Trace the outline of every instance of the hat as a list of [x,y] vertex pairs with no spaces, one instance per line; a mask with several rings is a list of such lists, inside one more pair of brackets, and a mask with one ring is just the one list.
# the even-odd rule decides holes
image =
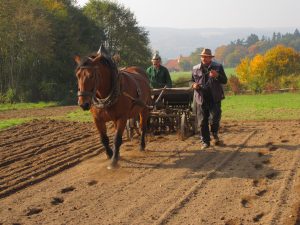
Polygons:
[[213,56],[210,49],[208,49],[204,48],[201,53],[200,56],[207,56],[214,57],[214,54]]
[[155,53],[152,58],[152,60],[161,60],[161,58],[158,53]]

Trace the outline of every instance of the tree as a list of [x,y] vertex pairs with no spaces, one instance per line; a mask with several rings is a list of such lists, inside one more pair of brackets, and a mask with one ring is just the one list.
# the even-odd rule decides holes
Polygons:
[[196,48],[195,51],[190,54],[191,64],[192,65],[196,65],[200,63],[200,53],[202,52],[203,48],[204,47],[199,47],[201,48]]
[[237,39],[236,41],[236,45],[245,45],[245,40],[243,39]]
[[271,49],[266,52],[264,56],[266,69],[265,67],[265,69],[268,76],[268,81],[273,81],[277,79],[281,76],[293,74],[300,73],[300,54],[292,48],[286,47],[282,45],[277,45]]
[[118,3],[105,0],[91,0],[84,8],[84,14],[93,21],[100,28],[104,30],[105,38],[105,42],[106,46],[111,53],[116,52],[120,53],[121,59],[121,65],[127,66],[130,65],[136,65],[140,66],[145,67],[149,64],[149,60],[151,56],[151,52],[149,47],[149,43],[148,34],[143,27],[139,27],[133,13],[128,9]]
[[300,54],[292,48],[286,47],[282,45],[277,45],[269,50],[263,55],[258,54],[251,60],[248,58],[243,59],[240,64],[236,67],[237,74],[241,82],[248,85],[251,89],[257,92],[261,91],[268,86],[272,85],[277,86],[281,77],[292,76],[300,73]]
[[259,41],[259,37],[255,34],[251,34],[251,35],[247,37],[246,42],[246,44],[248,47],[258,42]]
[[185,59],[184,60],[180,60],[179,64],[179,68],[180,67],[182,71],[190,71],[192,69],[192,65],[190,61]]
[[235,47],[233,51],[230,53],[226,55],[225,60],[227,66],[233,66],[237,65],[244,56],[247,55],[247,48],[245,46],[239,45]]
[[[95,33],[101,33],[98,28],[88,18],[84,16],[80,10],[73,5],[74,1],[70,0],[59,0],[55,1],[47,0],[11,0],[9,1],[0,1],[0,17],[1,21],[0,26],[0,91],[5,94],[10,89],[18,96],[19,100],[26,101],[51,100],[61,100],[65,98],[71,90],[76,88],[76,80],[71,78],[74,72],[74,64],[72,58],[76,52],[90,52],[92,47],[94,50],[99,44],[95,42]],[[101,36],[97,34],[97,39],[100,43]]]
[[22,1],[13,0],[6,2],[0,1],[0,13],[1,17],[0,32],[0,43],[1,47],[0,51],[1,65],[1,93],[5,92],[10,89],[14,90],[17,95],[21,95],[28,91],[28,84],[38,79],[39,79],[37,71],[41,68],[41,62],[45,60],[49,60],[53,55],[52,47],[53,43],[50,26],[45,17],[40,12],[40,7],[31,1],[21,0]]
[[[257,54],[264,54],[268,50],[273,47],[279,44],[282,44],[288,47],[292,47],[296,50],[300,51],[300,37],[299,32],[296,28],[294,34],[287,33],[283,35],[279,32],[273,34],[272,39],[262,36],[261,41],[256,34],[252,34],[247,37],[246,41],[239,39],[233,41],[229,44],[218,47],[215,52],[216,59],[221,62],[226,66],[235,66],[241,61],[239,60],[246,57],[253,58]],[[246,49],[242,47],[248,48]]]
[[216,48],[215,53],[215,59],[220,62],[225,66],[228,66],[225,63],[225,59],[227,52],[227,47],[226,45],[222,45],[222,46]]
[[240,81],[242,82],[240,83],[247,84],[249,82],[250,72],[250,60],[247,56],[246,58],[242,59],[240,63],[236,68],[236,72]]

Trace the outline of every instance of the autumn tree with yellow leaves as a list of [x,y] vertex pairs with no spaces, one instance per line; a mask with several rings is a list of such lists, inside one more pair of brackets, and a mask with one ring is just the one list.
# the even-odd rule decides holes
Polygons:
[[295,49],[283,46],[284,45],[277,45],[266,52],[264,55],[258,54],[252,59],[246,58],[242,59],[240,64],[236,68],[237,75],[241,83],[256,92],[260,92],[265,89],[278,88],[293,87],[300,88],[300,53],[295,50]]

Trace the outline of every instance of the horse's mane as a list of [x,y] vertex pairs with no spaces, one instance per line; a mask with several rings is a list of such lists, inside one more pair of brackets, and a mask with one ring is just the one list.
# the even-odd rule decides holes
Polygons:
[[[76,69],[77,71],[80,67],[89,66],[93,59],[97,57],[99,55],[97,54],[91,54],[91,55],[83,57],[77,67]],[[103,62],[112,69],[112,70],[117,71],[117,67],[116,65],[111,58],[112,57],[107,57],[104,55],[100,55],[102,56],[101,58],[101,62]]]
[[86,56],[81,59],[79,64],[77,65],[76,70],[77,70],[81,67],[88,66],[92,61],[92,59],[96,58],[97,55],[95,54],[91,54],[93,55]]

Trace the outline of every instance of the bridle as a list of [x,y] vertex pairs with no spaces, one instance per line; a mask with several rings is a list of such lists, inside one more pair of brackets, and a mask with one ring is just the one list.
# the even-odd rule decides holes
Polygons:
[[98,98],[96,95],[97,90],[97,86],[99,82],[99,76],[101,76],[101,74],[97,74],[96,70],[100,67],[94,66],[80,66],[76,69],[93,69],[92,76],[95,76],[95,83],[92,91],[78,91],[77,94],[78,97],[82,96],[83,97],[91,97],[92,101],[92,105],[98,108],[107,108],[113,105],[117,101],[120,94],[121,93],[120,88],[120,77],[119,73],[113,73],[112,77],[112,87],[110,92],[107,97],[103,98]]
[[87,66],[79,66],[77,70],[82,69],[92,69],[93,71],[92,76],[95,77],[95,81],[93,89],[93,91],[78,91],[77,94],[78,97],[89,97],[93,98],[96,97],[97,83],[98,85],[99,79],[96,73],[96,71],[97,67]]

